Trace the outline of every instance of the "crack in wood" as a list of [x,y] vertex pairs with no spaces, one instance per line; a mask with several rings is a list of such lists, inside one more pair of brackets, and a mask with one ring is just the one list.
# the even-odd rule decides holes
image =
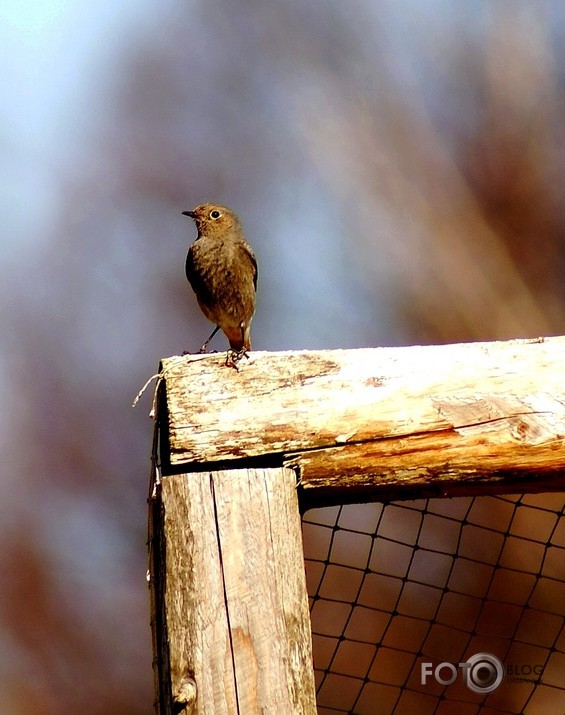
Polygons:
[[210,482],[211,499],[213,507],[214,521],[215,525],[221,577],[228,631],[227,635],[229,643],[233,673],[233,681],[236,698],[237,715],[241,715],[239,706],[240,700],[238,690],[238,676],[236,668],[236,662],[233,638],[233,632],[230,617],[229,601],[228,596],[224,565],[224,557],[222,547],[222,541],[220,537],[220,528],[218,512],[218,505],[216,497],[214,482],[214,477],[211,472],[209,476]]

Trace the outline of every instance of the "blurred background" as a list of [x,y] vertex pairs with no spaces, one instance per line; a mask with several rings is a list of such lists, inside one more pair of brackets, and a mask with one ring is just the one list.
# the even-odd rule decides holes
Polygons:
[[[196,230],[180,212],[204,201],[224,202],[239,212],[259,262],[258,308],[251,333],[255,350],[343,348],[498,339],[565,333],[565,203],[562,196],[565,177],[565,4],[558,0],[499,0],[458,3],[447,0],[280,0],[274,4],[247,0],[173,0],[168,3],[53,0],[27,3],[5,0],[2,6],[2,112],[0,139],[4,226],[1,244],[0,390],[4,408],[2,490],[0,505],[0,713],[150,714],[153,700],[146,562],[146,504],[152,427],[149,394],[134,411],[130,402],[163,357],[198,348],[211,331],[184,277],[184,256]],[[223,350],[225,339],[218,335],[213,346]]]

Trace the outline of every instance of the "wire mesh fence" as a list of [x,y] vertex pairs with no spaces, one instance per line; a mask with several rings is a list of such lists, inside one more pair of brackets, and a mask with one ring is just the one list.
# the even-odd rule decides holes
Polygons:
[[424,500],[311,509],[302,517],[308,591],[310,599],[318,710],[321,715],[348,713],[359,715],[394,715],[431,714],[490,715],[505,713],[561,715],[565,712],[565,526],[563,493]]

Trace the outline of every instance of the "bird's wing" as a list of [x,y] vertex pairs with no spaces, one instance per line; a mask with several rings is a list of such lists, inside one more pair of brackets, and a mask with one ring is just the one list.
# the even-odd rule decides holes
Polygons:
[[245,250],[251,262],[253,269],[253,281],[255,290],[257,290],[257,286],[258,270],[256,257],[253,251],[249,245],[245,243]]

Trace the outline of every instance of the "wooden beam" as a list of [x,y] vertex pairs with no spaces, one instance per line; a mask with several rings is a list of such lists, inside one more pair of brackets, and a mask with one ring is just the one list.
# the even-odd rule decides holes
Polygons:
[[349,350],[272,353],[252,352],[237,371],[226,367],[224,354],[175,357],[161,361],[164,379],[163,408],[168,440],[162,455],[165,470],[172,473],[190,464],[192,470],[222,465],[291,465],[298,474],[304,504],[434,495],[483,494],[498,491],[533,491],[565,488],[565,336],[503,342]]
[[283,468],[205,472],[167,476],[155,484],[150,503],[150,578],[158,713],[165,714],[223,715],[241,713],[292,713],[312,715],[316,712],[309,617],[300,523],[294,471]]

